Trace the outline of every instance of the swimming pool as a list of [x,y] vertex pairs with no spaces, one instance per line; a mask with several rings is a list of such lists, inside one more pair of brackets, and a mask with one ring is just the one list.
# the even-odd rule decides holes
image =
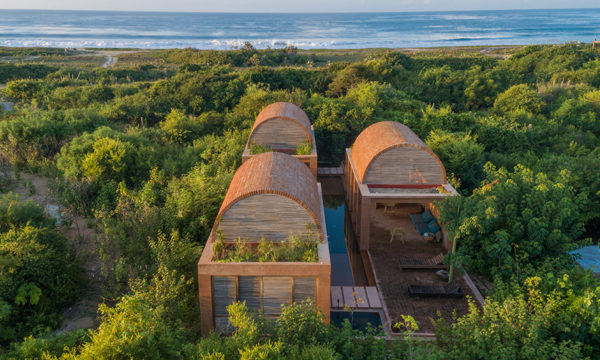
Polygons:
[[[352,228],[349,224],[350,219],[345,207],[345,196],[337,191],[332,194],[324,193],[323,199],[329,246],[331,265],[331,286],[369,286],[360,252],[356,243]],[[326,190],[334,188],[342,188],[341,180],[336,178],[330,178],[322,180],[330,183],[324,187]]]
[[376,328],[382,325],[380,314],[376,312],[355,312],[353,313],[349,311],[333,311],[330,316],[331,324],[335,325],[339,327],[342,325],[345,319],[348,319],[352,324],[353,329],[364,331],[370,326],[372,328]]

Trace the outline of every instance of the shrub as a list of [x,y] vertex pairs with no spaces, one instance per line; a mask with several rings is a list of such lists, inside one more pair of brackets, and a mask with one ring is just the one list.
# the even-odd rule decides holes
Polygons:
[[289,352],[293,347],[301,348],[318,344],[327,336],[327,328],[324,322],[324,315],[319,311],[311,300],[309,300],[284,307],[280,316],[277,321],[276,334],[278,339]]
[[503,93],[498,96],[494,104],[494,111],[498,113],[507,113],[519,110],[523,110],[535,114],[540,113],[544,104],[538,93],[525,84],[519,84],[511,87]]
[[296,149],[296,155],[308,155],[312,154],[312,145],[309,140],[298,145]]
[[195,139],[200,135],[203,129],[202,124],[192,117],[184,115],[183,111],[172,109],[164,121],[159,124],[162,131],[166,134],[170,141],[182,143]]
[[[33,334],[38,335],[43,334],[60,325],[62,310],[78,298],[83,284],[82,274],[78,263],[68,251],[67,240],[53,228],[53,224],[51,220],[41,218],[41,209],[35,207],[30,203],[22,205],[14,204],[8,207],[0,208],[0,212],[5,211],[0,216],[9,227],[0,230],[0,343],[4,343]],[[31,223],[25,218],[32,215]],[[1,200],[6,206],[6,196]],[[35,224],[41,227],[35,227],[29,224]],[[9,196],[8,203],[13,200]]]
[[255,155],[267,152],[269,152],[273,151],[271,147],[264,145],[260,145],[255,143],[251,143],[253,144],[250,144],[249,151],[251,155]]

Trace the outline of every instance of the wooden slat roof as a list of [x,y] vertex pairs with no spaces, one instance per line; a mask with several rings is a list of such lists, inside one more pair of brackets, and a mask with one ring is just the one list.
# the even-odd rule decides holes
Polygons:
[[309,119],[305,112],[301,108],[294,104],[287,102],[276,102],[267,106],[260,112],[255,121],[249,138],[251,139],[254,132],[259,126],[268,121],[277,118],[283,118],[288,120],[303,128],[312,144],[314,140],[311,131],[311,124]]
[[[359,177],[359,181],[363,183],[367,174],[370,165],[374,160],[378,156],[389,149],[397,147],[412,147],[417,148],[429,153],[439,164],[443,172],[445,179],[445,169],[442,163],[439,159],[415,133],[407,126],[394,121],[382,121],[374,124],[368,127],[359,134],[352,147],[352,158]],[[402,162],[402,159],[397,160]]]
[[235,174],[233,178],[219,212],[219,218],[238,201],[256,194],[275,194],[287,197],[297,202],[308,211],[317,225],[319,235],[323,235],[321,222],[322,216],[322,204],[319,196],[317,182],[310,169],[299,160],[289,155],[278,152],[268,152],[254,156],[242,164]]

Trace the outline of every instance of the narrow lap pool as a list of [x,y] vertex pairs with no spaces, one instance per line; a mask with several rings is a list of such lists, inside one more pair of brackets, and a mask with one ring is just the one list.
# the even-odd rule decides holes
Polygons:
[[352,227],[350,221],[350,217],[346,209],[344,192],[341,179],[333,177],[319,179],[323,187],[323,199],[329,246],[331,261],[331,286],[365,286],[369,285],[367,279],[360,252],[356,243]]
[[351,227],[345,225],[349,218],[345,208],[345,201],[343,195],[324,195],[325,218],[327,229],[331,263],[331,286],[364,286],[368,285],[362,260],[355,241],[353,232]]
[[[345,206],[345,198],[340,178],[324,178],[319,180],[323,187],[323,199],[331,263],[331,286],[369,286],[361,255],[355,240],[350,218]],[[331,323],[338,326],[342,325],[346,318],[352,323],[354,329],[365,330],[369,324],[375,328],[382,325],[379,313],[375,312],[369,312],[331,311]]]

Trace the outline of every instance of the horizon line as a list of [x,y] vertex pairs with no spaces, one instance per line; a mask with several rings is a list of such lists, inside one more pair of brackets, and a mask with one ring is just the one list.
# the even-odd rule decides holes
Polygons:
[[511,11],[538,11],[543,10],[547,11],[562,10],[600,10],[600,7],[571,7],[569,8],[523,8],[501,9],[490,9],[444,10],[416,10],[394,11],[294,11],[296,12],[288,11],[193,11],[151,10],[127,10],[73,9],[32,9],[0,8],[0,11],[61,11],[80,12],[84,11],[89,12],[120,12],[143,13],[175,13],[217,14],[361,14],[402,13],[440,13],[463,12],[488,12]]

